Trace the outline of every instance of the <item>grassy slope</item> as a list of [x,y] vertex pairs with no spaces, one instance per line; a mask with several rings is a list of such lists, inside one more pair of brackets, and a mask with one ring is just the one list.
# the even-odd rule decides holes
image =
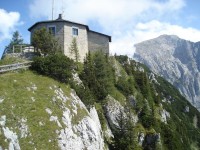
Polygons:
[[[19,140],[21,149],[34,149],[35,146],[38,149],[58,149],[56,135],[55,131],[59,128],[55,122],[49,122],[50,115],[44,109],[49,108],[53,111],[52,115],[58,116],[60,121],[62,116],[62,111],[59,105],[59,100],[57,103],[53,103],[52,99],[55,95],[53,90],[50,89],[51,86],[54,89],[60,87],[64,91],[65,95],[69,95],[70,91],[69,87],[54,80],[47,77],[40,76],[33,73],[29,71],[18,73],[9,73],[0,75],[0,98],[5,100],[0,104],[0,117],[6,114],[6,127],[8,127],[13,131],[20,135],[19,126],[20,128],[20,121],[22,118],[27,119],[27,124],[30,132],[27,138],[23,138]],[[4,141],[1,137],[4,135],[0,132],[0,145],[7,148],[8,143]],[[44,126],[39,125],[39,122],[43,122]],[[34,85],[38,88],[34,90]],[[15,126],[17,128],[11,128]],[[35,99],[35,101],[32,100]],[[51,142],[48,141],[51,140]]]

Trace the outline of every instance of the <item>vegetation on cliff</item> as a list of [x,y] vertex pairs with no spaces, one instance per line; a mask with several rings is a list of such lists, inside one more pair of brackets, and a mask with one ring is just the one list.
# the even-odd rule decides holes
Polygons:
[[[39,85],[40,90],[34,91],[41,93],[27,92],[26,94],[30,94],[36,96],[37,106],[25,103],[27,111],[31,114],[41,104],[46,103],[51,95],[50,91],[45,91],[46,87],[50,87],[49,82],[55,82],[56,86],[64,88],[68,92],[69,87],[74,89],[87,108],[96,107],[103,132],[105,142],[110,149],[124,150],[125,149],[130,150],[134,149],[138,150],[165,149],[174,149],[181,150],[196,149],[200,148],[200,113],[170,84],[162,78],[154,74],[145,66],[130,59],[126,56],[109,56],[99,51],[94,53],[88,53],[83,64],[81,64],[77,67],[77,63],[61,54],[51,55],[43,57],[38,57],[34,59],[31,68],[32,71],[27,71],[19,73],[8,73],[0,77],[2,83],[0,96],[7,94],[11,99],[16,99],[17,107],[22,108],[20,106],[25,99],[24,90],[28,90],[23,85],[29,80]],[[3,107],[11,109],[8,101],[0,103],[1,113],[7,113]],[[105,136],[109,126],[113,136]],[[20,114],[24,115],[24,110],[18,109]],[[41,138],[38,138],[37,144],[43,141]],[[16,121],[13,120],[8,121],[10,125]],[[117,117],[112,111],[118,111]],[[118,119],[110,121],[108,117]],[[108,112],[108,105],[110,105],[111,112]],[[7,142],[1,141],[4,147]],[[60,114],[59,110],[56,106],[55,110]],[[74,122],[79,122],[78,118],[75,118]],[[55,79],[60,82],[49,79],[48,77]],[[29,124],[35,130],[36,126]],[[34,84],[27,88],[34,88]],[[54,106],[49,105],[53,111]],[[19,95],[16,95],[16,87]],[[54,130],[54,126],[48,126]],[[24,96],[20,100],[20,95]],[[61,102],[56,105],[61,105]]]
[[[199,133],[200,123],[200,113],[183,97],[180,94],[174,87],[162,78],[155,75],[143,65],[131,60],[126,56],[119,56],[111,57],[99,51],[98,52],[88,54],[84,62],[82,69],[78,71],[82,84],[77,84],[71,80],[68,82],[75,90],[81,99],[88,107],[95,104],[100,104],[100,105],[104,111],[100,111],[102,117],[105,113],[104,106],[106,102],[106,97],[110,95],[120,102],[125,108],[138,116],[139,120],[135,126],[128,117],[121,116],[121,127],[117,129],[112,127],[114,137],[109,144],[111,149],[157,149],[161,148],[170,149],[189,149],[191,145],[200,146],[199,139],[200,131]],[[137,126],[142,127],[145,131],[145,138],[141,146],[138,144],[137,140],[139,132]],[[74,68],[69,65],[67,69],[72,68],[72,72],[76,72],[75,68]],[[193,121],[196,116],[198,120],[195,126]],[[63,82],[62,77],[56,79]],[[50,76],[54,74],[53,72],[49,72]],[[113,64],[117,64],[115,68]],[[131,102],[130,97],[133,97]],[[33,66],[39,61],[35,62]],[[57,69],[51,69],[55,71]],[[164,116],[164,122],[162,114]],[[106,118],[101,120],[106,120]]]

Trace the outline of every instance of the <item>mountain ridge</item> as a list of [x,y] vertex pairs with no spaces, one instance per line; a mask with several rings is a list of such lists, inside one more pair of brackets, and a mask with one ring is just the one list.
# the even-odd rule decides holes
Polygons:
[[196,43],[182,39],[177,36],[171,35],[162,35],[157,38],[142,42],[135,45],[136,51],[133,57],[138,61],[145,64],[154,72],[162,76],[179,89],[180,92],[196,107],[200,110],[200,53],[200,42],[196,42]]

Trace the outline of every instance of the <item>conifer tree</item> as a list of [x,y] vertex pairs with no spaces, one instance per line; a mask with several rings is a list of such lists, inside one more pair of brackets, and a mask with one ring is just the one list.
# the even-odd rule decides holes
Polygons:
[[95,94],[96,99],[101,100],[105,98],[108,94],[109,90],[112,86],[114,86],[113,80],[114,76],[110,65],[108,61],[108,59],[104,53],[100,51],[98,51],[94,53],[93,54],[92,56],[90,52],[89,52],[84,62],[84,69],[81,76],[82,76],[82,80],[84,80],[86,84],[92,92],[94,96]]
[[[8,49],[7,53],[8,51],[8,53],[12,53],[13,47],[15,45],[23,44],[23,39],[19,33],[18,31],[15,31],[12,36],[12,39],[7,47]],[[19,48],[15,48],[15,52],[20,52],[20,49]]]
[[134,149],[134,125],[132,121],[131,111],[130,108],[126,107],[126,116],[125,114],[124,116],[125,112],[124,114],[121,110],[120,112],[118,120],[119,126],[120,127],[116,129],[114,133],[114,142],[115,140],[114,147],[111,149],[122,150],[130,150]]
[[96,98],[96,91],[98,91],[98,86],[97,88],[98,83],[96,82],[98,82],[95,75],[94,67],[94,63],[90,52],[86,55],[86,59],[84,61],[84,67],[83,71],[81,75],[81,77],[84,83],[91,91]]
[[69,51],[70,49],[70,52],[77,63],[80,59],[79,50],[78,51],[77,41],[75,37],[72,39],[72,41]]

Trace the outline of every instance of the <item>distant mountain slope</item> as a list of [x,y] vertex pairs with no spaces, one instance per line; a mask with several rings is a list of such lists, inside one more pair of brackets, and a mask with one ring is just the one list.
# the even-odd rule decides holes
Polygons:
[[135,45],[136,49],[136,53],[134,54],[134,58],[140,62],[145,64],[154,72],[162,76],[170,82],[176,87],[177,87],[182,94],[200,111],[200,42],[195,43],[181,39],[174,35],[163,35],[151,40],[145,41]]

